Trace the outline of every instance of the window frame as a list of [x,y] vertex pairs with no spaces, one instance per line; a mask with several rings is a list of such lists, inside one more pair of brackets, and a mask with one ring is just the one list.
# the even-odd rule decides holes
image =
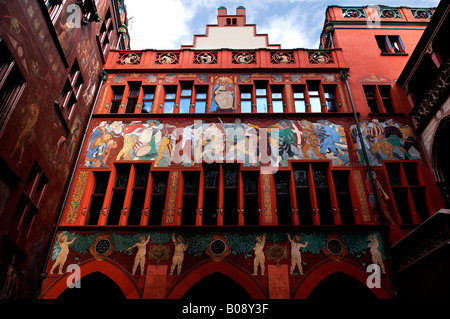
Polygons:
[[[23,75],[21,68],[14,58],[5,39],[0,37],[0,50],[3,52],[4,64],[0,66],[0,94],[5,94],[5,99],[3,103],[0,103],[0,134],[2,133],[9,119],[10,115],[16,106],[23,93],[27,83],[25,78]],[[5,85],[11,81],[15,84],[7,88]]]
[[[366,103],[368,108],[370,112],[368,113],[376,113],[395,114],[398,107],[395,100],[393,97],[392,85],[385,83],[362,83],[363,93],[366,99]],[[370,87],[374,87],[374,96],[369,98],[367,97],[366,88]],[[389,89],[389,97],[381,95],[379,86],[384,88],[382,89]],[[379,112],[374,112],[370,106],[369,101],[375,101],[377,107]],[[389,100],[392,108],[392,112],[389,112],[385,105],[385,100]]]

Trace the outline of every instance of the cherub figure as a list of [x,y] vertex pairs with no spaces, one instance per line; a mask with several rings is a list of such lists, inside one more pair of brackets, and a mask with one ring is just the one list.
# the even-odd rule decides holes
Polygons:
[[301,275],[303,275],[302,262],[301,254],[300,250],[301,248],[305,248],[308,246],[308,242],[305,242],[305,244],[301,244],[301,237],[297,234],[293,235],[293,240],[287,232],[287,235],[291,245],[291,261],[290,274],[293,275],[294,270],[296,266],[297,266]]
[[170,276],[171,274],[172,276],[176,266],[177,268],[177,274],[180,275],[184,258],[184,250],[185,252],[188,246],[189,245],[185,245],[183,237],[179,234],[175,239],[175,235],[173,232],[172,236],[172,240],[174,244],[174,255],[172,261],[171,269],[170,272]]
[[135,259],[132,271],[132,275],[135,275],[136,270],[139,264],[140,266],[140,271],[142,276],[144,274],[145,258],[146,250],[146,246],[150,240],[150,235],[148,235],[147,239],[142,235],[137,243],[127,249],[127,251],[134,248],[135,247],[139,248],[138,249]]
[[58,237],[58,242],[61,249],[57,257],[55,262],[50,271],[50,274],[53,274],[54,269],[59,265],[59,269],[58,274],[63,274],[62,269],[67,259],[67,257],[69,253],[69,245],[70,245],[78,238],[73,238],[69,243],[67,234],[65,234],[61,233]]
[[261,270],[261,275],[264,275],[265,269],[265,256],[263,250],[265,243],[265,234],[261,235],[263,236],[260,235],[256,237],[256,243],[254,249],[255,253],[254,262],[254,271],[253,275],[257,275],[257,271],[259,265]]
[[372,263],[380,266],[382,273],[385,273],[385,268],[381,254],[381,253],[378,248],[379,247],[379,243],[378,241],[375,233],[374,233],[370,235],[369,234],[368,239],[370,242],[368,246],[369,248],[370,246],[370,252],[372,256]]

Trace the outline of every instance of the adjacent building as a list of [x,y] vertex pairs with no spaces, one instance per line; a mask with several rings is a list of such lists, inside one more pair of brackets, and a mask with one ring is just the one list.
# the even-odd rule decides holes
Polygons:
[[[99,295],[112,299],[198,299],[221,298],[292,299],[318,298],[388,299],[396,297],[395,266],[390,247],[443,207],[444,201],[434,180],[430,164],[409,115],[411,108],[406,94],[396,82],[434,13],[434,8],[387,7],[383,6],[346,7],[329,6],[327,11],[319,49],[282,48],[269,42],[268,35],[258,33],[255,25],[247,24],[245,7],[238,7],[233,15],[224,7],[218,8],[217,25],[208,25],[205,34],[194,36],[193,44],[183,46],[178,50],[111,50],[105,65],[107,76],[100,89],[79,155],[67,197],[48,257],[40,299],[88,298]],[[68,279],[74,269],[81,279],[82,289],[68,289]],[[378,287],[373,286],[368,279],[371,274],[380,278]]]
[[0,1],[0,145],[0,235],[0,299],[35,298],[40,289],[39,278],[48,258],[47,254],[60,213],[85,130],[101,84],[103,67],[111,50],[129,48],[126,13],[123,1],[22,0],[24,1]]

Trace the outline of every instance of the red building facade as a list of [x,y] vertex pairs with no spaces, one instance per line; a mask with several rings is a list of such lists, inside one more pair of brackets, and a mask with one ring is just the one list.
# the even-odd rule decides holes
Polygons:
[[[429,20],[417,15],[412,8],[328,7],[320,49],[285,49],[269,44],[267,35],[256,34],[256,26],[245,24],[245,9],[240,6],[232,16],[221,6],[217,25],[208,25],[205,36],[195,36],[193,45],[174,50],[111,51],[105,66],[108,76],[101,89],[80,154],[46,269],[48,276],[43,283],[40,299],[87,297],[91,293],[133,299],[207,298],[222,292],[239,298],[284,299],[322,298],[334,294],[347,298],[394,298],[396,292],[391,278],[395,271],[391,262],[390,246],[442,207],[442,200],[407,114],[409,107],[406,96],[395,81]],[[89,288],[67,289],[67,281],[73,275],[65,269],[77,264],[81,278]],[[380,287],[371,289],[367,283],[372,263],[380,269]],[[378,14],[377,30],[367,23],[367,15]],[[216,41],[219,34],[228,42],[226,48]],[[362,42],[358,49],[353,46],[355,36]],[[433,14],[433,9],[419,9]]]
[[118,29],[127,20],[119,21],[119,11],[126,15],[123,1],[29,1],[3,1],[0,5],[0,48],[1,52],[0,85],[0,144],[0,160],[2,168],[0,174],[0,299],[35,298],[39,287],[39,277],[46,262],[48,247],[53,240],[52,233],[57,223],[76,158],[100,86],[103,66],[111,49],[127,49],[127,30],[119,34]]

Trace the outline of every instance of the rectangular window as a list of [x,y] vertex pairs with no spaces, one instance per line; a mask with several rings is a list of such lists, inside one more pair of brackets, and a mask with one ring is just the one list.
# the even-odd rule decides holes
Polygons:
[[218,195],[219,175],[220,165],[216,164],[203,164],[204,174],[203,200],[202,217],[202,225],[217,225],[218,199]]
[[298,113],[302,113],[306,112],[305,97],[304,90],[305,92],[305,87],[302,85],[293,85],[292,88],[293,92],[294,102],[295,111]]
[[256,109],[257,113],[267,113],[268,109],[267,108],[267,84],[265,83],[257,83],[255,84],[256,102]]
[[226,163],[228,164],[222,164],[223,170],[223,209],[223,225],[238,225],[239,220],[238,207],[238,174],[239,164]]
[[15,106],[21,95],[26,84],[26,83],[15,61],[10,53],[4,40],[0,37],[0,56],[2,57],[0,60],[0,130],[2,129],[9,115]]
[[328,164],[324,163],[311,163],[312,169],[313,177],[315,188],[315,193],[317,206],[320,225],[330,225],[334,224],[332,212],[332,207],[330,195],[330,191],[327,173]]
[[61,95],[60,104],[61,110],[63,114],[66,119],[70,119],[72,114],[74,105],[77,103],[81,89],[83,83],[84,83],[79,66],[77,60],[75,60],[71,68],[67,79]]
[[195,225],[196,221],[197,211],[197,202],[199,189],[198,185],[199,181],[199,172],[183,172],[184,185],[183,196],[183,200],[181,216],[181,225]]
[[94,171],[93,173],[95,181],[94,191],[91,195],[91,198],[87,214],[86,221],[86,225],[97,225],[99,219],[100,213],[102,209],[108,182],[109,181],[110,171]]
[[390,93],[391,89],[390,85],[363,85],[363,89],[366,97],[367,103],[372,113],[393,113],[395,112]]
[[114,29],[112,20],[111,15],[110,9],[108,9],[103,22],[100,29],[99,34],[99,39],[102,50],[103,55],[105,56],[107,52],[111,45],[110,43],[111,37],[111,35]]
[[169,172],[161,171],[151,171],[152,180],[152,184],[151,199],[149,216],[148,225],[161,225],[164,211],[165,199],[166,192],[169,174]]
[[332,207],[334,206],[332,201],[331,194],[335,190],[330,188],[328,177],[329,163],[317,162],[315,163],[292,163],[294,177],[299,223],[301,225],[330,225],[334,224],[333,212]]
[[155,87],[153,86],[144,86],[143,89],[143,95],[141,113],[151,113],[154,101],[155,91]]
[[240,91],[240,105],[241,113],[251,113],[252,111],[252,87],[250,86],[241,86],[239,87]]
[[421,179],[418,169],[418,163],[415,161],[393,161],[391,162],[384,162],[384,163],[390,186],[392,192],[396,210],[401,220],[401,224],[417,224],[426,220],[429,216],[426,194],[426,188]]
[[125,113],[134,113],[137,103],[139,95],[141,84],[141,82],[128,82],[129,90],[127,101],[127,105],[125,111]]
[[271,86],[271,91],[272,109],[273,113],[282,113],[284,112],[283,101],[283,87],[278,85],[276,86]]
[[207,86],[196,86],[195,88],[196,92],[195,99],[195,113],[205,113],[206,111],[207,92],[208,88]]
[[247,171],[242,173],[243,182],[244,210],[244,225],[259,225],[259,215],[258,190],[258,184],[259,172]]
[[166,86],[168,87],[164,87],[165,91],[165,96],[164,101],[163,112],[166,113],[173,113],[175,104],[176,96],[176,91],[177,87],[175,86]]
[[336,86],[334,85],[323,85],[325,101],[327,107],[327,111],[330,112],[337,112],[336,95]]
[[275,187],[276,199],[277,215],[278,225],[292,225],[292,213],[290,191],[290,171],[279,171],[274,174]]
[[297,206],[299,222],[300,225],[313,225],[312,210],[311,195],[309,177],[309,165],[306,163],[293,163],[292,167],[293,169],[294,178],[296,193]]
[[387,113],[394,113],[394,110],[390,95],[391,87],[388,85],[377,85],[378,88],[383,106]]
[[308,93],[310,108],[310,112],[321,112],[322,109],[321,104],[320,93],[319,89],[320,83],[319,81],[308,81],[307,84]]
[[54,24],[54,22],[58,15],[60,10],[61,9],[63,5],[63,1],[61,0],[44,0],[48,12],[50,17],[50,19]]
[[390,36],[382,35],[376,35],[375,37],[379,48],[382,54],[398,54],[405,53],[405,50],[401,40],[399,36],[395,35],[388,35]]
[[355,223],[353,210],[353,206],[349,186],[349,170],[336,170],[332,172],[335,191],[338,205],[340,218],[343,225],[351,224]]
[[188,84],[184,82],[181,86],[179,113],[189,113],[190,111],[191,100],[192,94],[192,83]]
[[17,231],[24,236],[28,236],[31,230],[34,219],[39,210],[42,203],[46,188],[49,181],[38,164],[35,161],[28,176],[20,199],[13,216],[12,223],[15,227],[14,231]]
[[120,220],[121,212],[124,205],[125,196],[130,173],[131,164],[115,164],[116,172],[116,177],[113,189],[112,197],[109,210],[107,221],[107,225],[118,225]]
[[119,109],[121,105],[122,100],[124,91],[124,86],[112,86],[112,95],[110,109],[110,113],[118,113]]
[[149,175],[150,164],[133,164],[135,171],[135,175],[130,206],[128,213],[127,225],[140,225],[141,217],[144,206],[146,192],[147,188],[147,184]]

